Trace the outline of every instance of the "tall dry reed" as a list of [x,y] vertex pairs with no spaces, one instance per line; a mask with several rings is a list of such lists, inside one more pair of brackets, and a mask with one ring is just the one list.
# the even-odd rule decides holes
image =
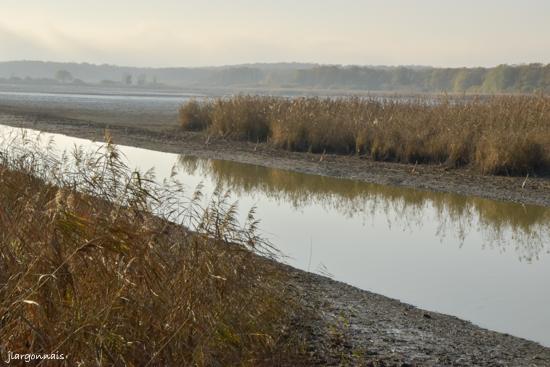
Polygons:
[[[550,98],[540,96],[497,96],[489,98],[421,98],[404,100],[367,98],[284,98],[253,96],[240,96],[192,103],[199,105],[205,116],[199,125],[210,134],[227,138],[266,141],[279,148],[297,151],[321,152],[365,155],[375,160],[409,163],[421,163],[444,164],[451,167],[468,166],[484,174],[508,174],[547,173],[550,169]],[[182,112],[192,106],[182,106]]]
[[285,289],[285,276],[260,255],[273,255],[273,249],[255,234],[257,224],[252,211],[244,228],[236,222],[236,207],[227,194],[219,191],[205,208],[200,205],[200,190],[185,199],[176,180],[163,185],[157,184],[152,175],[130,171],[115,146],[109,143],[96,152],[74,151],[72,155],[58,155],[27,137],[3,138],[0,153],[0,345],[3,359],[6,352],[45,354],[56,353],[65,355],[65,360],[45,361],[40,365],[193,366],[225,366],[295,364],[298,353],[299,338],[289,331],[291,321],[298,309]]

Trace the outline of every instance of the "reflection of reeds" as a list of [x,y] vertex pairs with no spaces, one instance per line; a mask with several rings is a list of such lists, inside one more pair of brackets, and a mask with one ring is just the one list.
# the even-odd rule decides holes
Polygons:
[[[185,200],[178,183],[156,184],[151,175],[129,171],[116,148],[110,144],[94,153],[76,150],[71,158],[40,149],[29,137],[4,139],[0,138],[0,311],[0,348],[20,353],[62,353],[70,358],[65,365],[171,365],[175,366],[250,365],[273,365],[296,356],[297,344],[282,330],[289,330],[290,314],[296,310],[283,285],[284,275],[253,253],[272,252],[255,233],[256,222],[251,215],[245,229],[237,225],[235,207],[222,192],[217,193],[209,207],[202,209],[199,205],[200,192]],[[183,223],[195,230],[191,232],[177,223]]]
[[544,207],[526,206],[483,199],[443,193],[429,192],[366,183],[358,181],[303,174],[228,161],[207,160],[186,156],[180,156],[179,163],[186,172],[211,176],[219,185],[237,194],[243,193],[258,193],[299,208],[312,203],[317,203],[331,210],[336,210],[344,215],[351,217],[359,215],[366,216],[370,214],[384,213],[389,223],[405,228],[424,225],[427,206],[434,208],[438,225],[438,235],[441,239],[450,234],[462,239],[472,230],[476,223],[483,235],[484,246],[504,248],[516,246],[515,250],[522,259],[535,259],[547,247],[550,240],[550,210]]
[[483,173],[494,174],[525,174],[529,172],[547,172],[550,168],[550,99],[542,96],[513,96],[478,99],[451,100],[444,97],[437,99],[413,99],[405,101],[353,98],[322,99],[318,98],[304,98],[290,99],[254,96],[239,96],[231,98],[189,102],[180,109],[180,120],[183,128],[195,130],[206,129],[209,133],[236,139],[245,139],[253,141],[267,141],[276,146],[287,150],[367,155],[376,160],[393,161],[408,163],[439,163],[454,167],[468,165]]

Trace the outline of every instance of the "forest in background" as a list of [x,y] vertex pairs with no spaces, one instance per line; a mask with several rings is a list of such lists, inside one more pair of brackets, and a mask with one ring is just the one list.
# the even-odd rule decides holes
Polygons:
[[162,86],[181,87],[229,87],[234,88],[243,87],[303,89],[331,89],[382,92],[457,93],[529,93],[550,91],[550,64],[501,65],[490,68],[441,68],[418,66],[350,66],[295,63],[249,64],[230,66],[191,68],[151,68],[125,67],[110,65],[97,65],[86,63],[64,63],[33,61],[0,62],[0,83],[56,84],[86,84],[140,86],[158,87]]

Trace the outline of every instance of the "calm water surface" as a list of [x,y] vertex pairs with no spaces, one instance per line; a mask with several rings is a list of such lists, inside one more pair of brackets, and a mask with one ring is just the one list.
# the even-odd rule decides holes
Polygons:
[[[287,256],[286,262],[299,268],[331,276],[335,279],[427,309],[457,316],[484,327],[537,341],[550,347],[550,209],[447,194],[426,192],[302,174],[225,161],[208,160],[129,147],[120,147],[133,168],[147,169],[154,167],[158,179],[167,178],[175,165],[179,170],[178,178],[192,191],[200,183],[204,184],[207,196],[218,186],[231,190],[233,199],[238,201],[243,218],[250,207],[256,206],[263,234]],[[59,135],[43,134],[54,137],[58,148],[71,149],[74,145],[95,146],[93,142]],[[0,127],[0,133],[12,128]]]
[[175,114],[182,103],[189,99],[191,95],[184,93],[166,93],[142,92],[143,94],[124,92],[108,94],[100,94],[108,92],[100,91],[96,94],[83,92],[81,93],[59,93],[37,92],[15,91],[6,91],[0,89],[0,104],[4,105],[21,107],[26,108],[46,108],[50,110],[63,110],[70,109],[78,111],[82,113],[91,112],[109,113],[132,114]]

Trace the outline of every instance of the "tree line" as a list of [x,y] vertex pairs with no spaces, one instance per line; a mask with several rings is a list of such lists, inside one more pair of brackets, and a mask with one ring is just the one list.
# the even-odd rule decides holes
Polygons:
[[[264,72],[263,80],[258,80],[259,84],[272,85],[284,87],[301,87],[331,89],[345,89],[379,91],[439,92],[478,93],[530,93],[539,91],[550,92],[550,65],[536,64],[514,66],[508,65],[501,65],[491,68],[423,68],[401,67],[382,68],[351,66],[347,67],[337,66],[320,66],[308,69],[297,70],[289,74]],[[248,78],[259,73],[255,70],[249,71]],[[234,73],[236,71],[224,71]]]
[[[99,84],[106,81],[116,81],[115,84],[137,84],[168,85],[179,87],[229,87],[233,88],[246,87],[297,89],[325,89],[392,92],[461,93],[519,93],[546,92],[550,91],[550,64],[501,65],[489,68],[480,67],[470,68],[442,68],[415,66],[348,66],[288,63],[268,64],[251,64],[231,66],[191,68],[142,68],[87,64],[19,61],[0,63],[0,82],[28,78],[32,79],[49,78],[60,70],[66,71],[71,78],[92,84]],[[66,77],[56,74],[56,79],[66,81]]]

